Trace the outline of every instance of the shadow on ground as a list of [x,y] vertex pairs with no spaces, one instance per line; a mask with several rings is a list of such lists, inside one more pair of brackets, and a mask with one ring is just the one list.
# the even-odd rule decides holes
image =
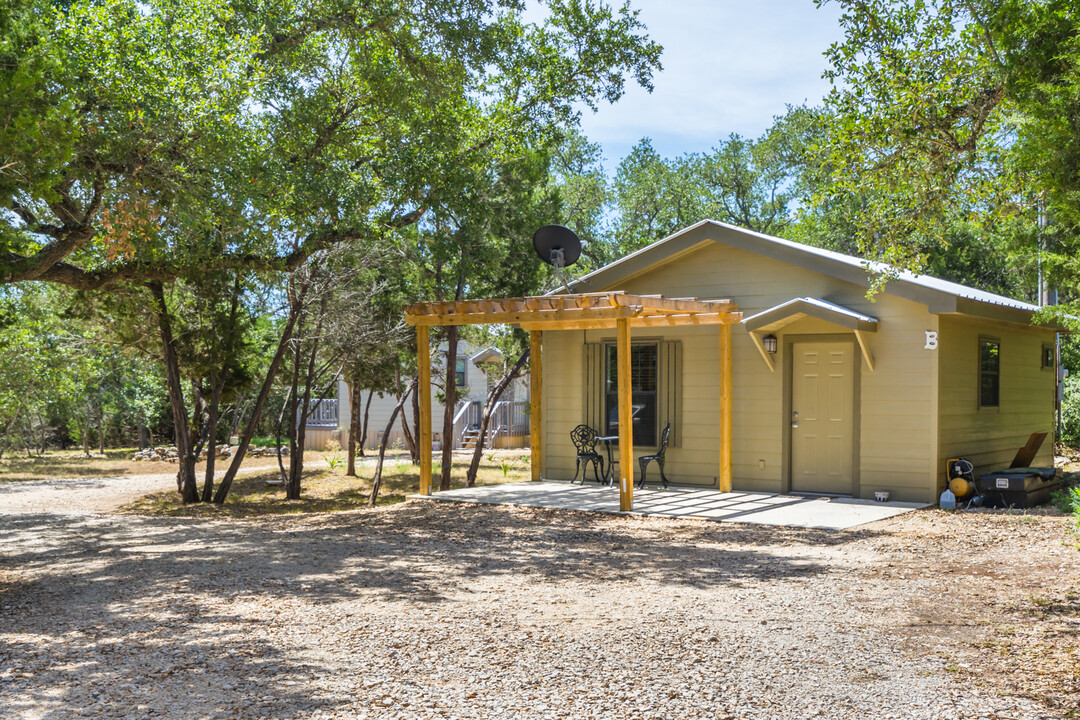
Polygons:
[[[4,515],[0,531],[0,716],[18,715],[23,707],[47,708],[44,718],[69,717],[77,707],[97,716],[139,716],[131,708],[167,713],[189,703],[181,716],[294,718],[334,704],[332,699],[308,694],[303,681],[327,670],[304,661],[284,643],[294,602],[325,604],[352,601],[405,603],[419,607],[460,602],[478,578],[503,574],[528,576],[551,585],[596,582],[654,582],[669,587],[707,588],[756,580],[795,580],[830,572],[826,565],[809,558],[822,546],[840,545],[878,534],[871,530],[839,532],[654,520],[524,508],[457,506],[412,501],[389,509],[299,518],[268,518],[257,523],[195,519],[44,514]],[[237,629],[253,621],[243,608],[247,602],[278,604],[284,609],[270,627]],[[227,691],[210,691],[210,678],[226,678]],[[129,676],[133,658],[140,669],[137,677]]]

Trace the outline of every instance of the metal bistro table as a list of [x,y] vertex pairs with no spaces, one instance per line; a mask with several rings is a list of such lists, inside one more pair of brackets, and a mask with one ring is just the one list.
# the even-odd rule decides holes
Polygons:
[[606,473],[606,481],[609,486],[614,486],[614,482],[615,478],[614,469],[615,462],[612,456],[612,443],[618,444],[619,435],[611,436],[596,436],[596,441],[605,443],[608,463]]

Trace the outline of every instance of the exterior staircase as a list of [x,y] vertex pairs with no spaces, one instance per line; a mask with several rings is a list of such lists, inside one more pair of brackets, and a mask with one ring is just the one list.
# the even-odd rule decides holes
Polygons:
[[[466,450],[474,450],[479,440],[480,432],[479,427],[475,428],[468,428],[462,433],[460,448]],[[491,448],[492,433],[489,432],[484,447],[485,451]]]

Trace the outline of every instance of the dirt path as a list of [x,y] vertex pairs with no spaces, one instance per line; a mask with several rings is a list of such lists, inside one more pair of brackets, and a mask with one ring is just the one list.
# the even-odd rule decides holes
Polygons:
[[0,516],[0,718],[455,718],[1047,718],[1076,710],[1080,607],[1080,552],[1066,543],[1064,519],[951,516],[931,511],[839,533],[523,509],[412,502],[373,511],[230,522],[51,512],[8,512]]
[[[169,473],[161,473],[107,477],[55,478],[51,479],[0,483],[0,515],[16,513],[48,513],[73,514],[111,512],[139,497],[154,492],[176,489],[176,470]],[[243,474],[268,470],[277,466],[271,461],[257,461],[253,465],[244,464],[239,472]],[[219,479],[224,476],[226,470],[218,470],[214,476]],[[202,473],[197,475],[201,483]]]

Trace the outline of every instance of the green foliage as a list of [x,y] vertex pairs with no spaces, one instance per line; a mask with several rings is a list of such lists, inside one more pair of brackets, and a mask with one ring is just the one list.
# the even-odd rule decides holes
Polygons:
[[1080,486],[1072,486],[1053,493],[1052,498],[1054,505],[1063,512],[1076,515],[1078,520],[1080,520]]
[[1061,408],[1061,421],[1059,441],[1068,447],[1076,448],[1080,446],[1080,373],[1073,369],[1074,374],[1070,374],[1064,381],[1064,396]]
[[647,39],[635,12],[588,0],[550,0],[543,23],[525,23],[517,0],[469,0],[449,6],[436,0],[339,1],[117,0],[74,2],[61,13],[42,0],[17,0],[0,18],[1,87],[7,114],[0,126],[0,205],[15,211],[0,217],[0,237],[11,254],[0,256],[0,282],[45,279],[91,290],[129,279],[170,280],[210,269],[291,269],[313,253],[338,243],[366,242],[421,219],[427,209],[476,196],[480,177],[558,139],[577,121],[580,106],[618,100],[628,79],[649,88],[661,48]]
[[670,159],[661,157],[646,137],[620,162],[612,188],[613,205],[616,212],[613,235],[614,256],[621,256],[706,218],[773,235],[785,235],[794,219],[797,200],[806,195],[814,185],[819,169],[812,151],[814,143],[822,133],[821,110],[789,106],[786,114],[775,118],[773,126],[756,141],[732,133],[708,153],[685,155]]
[[[923,268],[944,248],[946,253],[965,240],[976,254],[989,243],[1033,286],[1036,263],[1061,291],[1066,305],[1074,300],[1080,287],[1076,248],[1080,226],[1080,177],[1074,172],[1080,160],[1080,128],[1065,119],[1080,116],[1080,11],[1070,0],[1027,3],[992,0],[958,3],[942,0],[869,3],[858,0],[840,0],[844,38],[827,52],[833,89],[828,99],[829,130],[822,160],[830,175],[817,194],[817,204],[858,209],[858,221],[850,226],[862,251],[903,267]],[[998,266],[987,285],[1009,285]],[[1039,233],[1039,214],[1049,219],[1048,231]]]

